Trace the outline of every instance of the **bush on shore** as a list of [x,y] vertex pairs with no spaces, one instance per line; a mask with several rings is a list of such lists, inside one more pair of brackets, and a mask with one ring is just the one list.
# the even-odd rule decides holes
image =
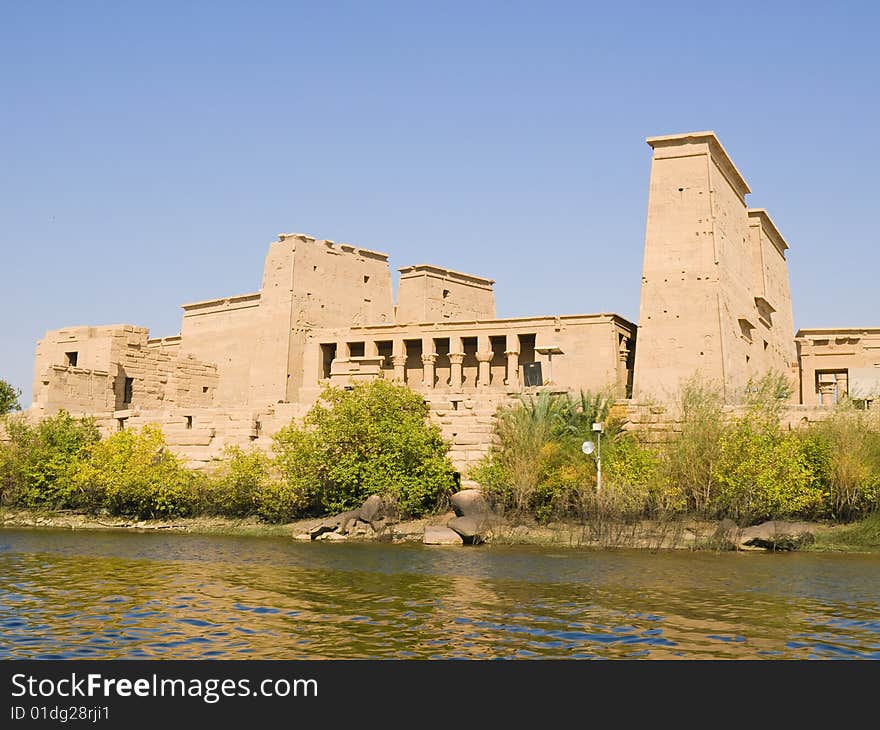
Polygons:
[[82,507],[90,510],[107,509],[111,514],[128,515],[144,518],[163,518],[192,515],[199,510],[199,483],[203,477],[195,472],[185,469],[178,458],[166,448],[163,435],[159,427],[148,425],[137,431],[127,430],[118,432],[90,446],[87,457],[77,465],[74,480],[83,499]]
[[730,518],[742,525],[784,518],[854,520],[875,512],[880,501],[880,413],[856,409],[852,403],[843,404],[825,421],[793,432],[782,428],[780,419],[790,394],[784,376],[771,373],[749,384],[740,398],[738,416],[726,411],[720,389],[695,377],[682,385],[678,400],[679,433],[667,432],[665,441],[647,444],[636,434],[623,432],[606,407],[590,411],[590,418],[607,423],[602,442],[603,483],[601,493],[597,491],[596,460],[581,453],[579,446],[586,432],[565,429],[565,415],[581,403],[603,402],[600,396],[582,393],[579,399],[544,392],[535,399],[499,411],[494,450],[469,474],[509,509],[546,521],[559,518],[629,520],[644,517],[664,518],[685,513],[707,519]]
[[306,516],[330,514],[359,507],[368,496],[377,492],[395,504],[401,516],[417,516],[446,505],[457,480],[438,427],[428,422],[428,407],[422,397],[405,387],[381,380],[347,389],[327,389],[300,425],[293,423],[274,436],[274,455],[233,447],[226,449],[223,460],[211,474],[190,470],[166,446],[161,430],[155,425],[118,432],[102,440],[92,419],[75,419],[63,411],[34,425],[19,417],[8,418],[5,426],[10,440],[0,443],[0,503],[31,508],[74,509],[147,518],[166,518],[205,514],[233,517],[257,516],[269,522],[283,522]]
[[33,425],[21,416],[8,417],[4,422],[9,441],[0,444],[0,501],[30,508],[47,508],[58,509],[78,507],[83,503],[83,497],[76,479],[77,470],[87,457],[90,447],[100,440],[99,432],[92,419],[75,419],[64,410]]
[[428,406],[422,397],[408,388],[379,379],[346,389],[326,388],[301,425],[292,424],[273,436],[277,464],[282,480],[267,491],[263,514],[269,518],[280,518],[293,513],[319,514],[334,513],[357,508],[371,494],[380,494],[395,503],[401,516],[415,516],[433,510],[444,503],[455,487],[455,471],[446,454],[448,445],[443,442],[438,428],[428,422]]
[[[875,513],[880,503],[880,414],[843,402],[823,422],[791,431],[779,425],[787,393],[782,377],[769,376],[750,385],[736,414],[725,407],[717,389],[696,379],[684,384],[679,395],[678,430],[659,443],[645,443],[638,434],[624,432],[607,394],[580,393],[576,396],[544,392],[498,412],[495,448],[471,473],[505,511],[546,522],[557,518],[630,520],[690,515],[710,519],[732,518],[742,526],[773,518],[858,520]],[[75,509],[152,519],[204,514],[232,517],[254,516],[276,523],[357,508],[369,494],[378,493],[397,505],[401,516],[416,516],[445,507],[457,481],[438,428],[428,422],[425,400],[409,389],[380,380],[346,390],[327,389],[301,423],[293,423],[275,435],[273,454],[232,447],[212,473],[191,471],[166,446],[158,426],[116,433],[102,440],[92,419],[76,419],[64,411],[33,424],[20,415],[3,416],[6,441],[0,441],[0,504],[42,509]],[[594,439],[592,423],[605,423],[602,439],[603,490],[597,491],[596,460],[581,453],[581,442]]]

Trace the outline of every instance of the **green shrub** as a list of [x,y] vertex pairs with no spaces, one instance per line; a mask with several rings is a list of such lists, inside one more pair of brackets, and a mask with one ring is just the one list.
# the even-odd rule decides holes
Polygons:
[[427,421],[429,409],[423,398],[408,388],[380,380],[353,385],[350,389],[327,388],[300,426],[293,424],[273,436],[277,464],[284,483],[266,491],[260,511],[266,516],[308,513],[332,513],[356,508],[371,494],[378,493],[395,501],[401,515],[418,515],[436,508],[447,499],[455,485],[454,470],[446,455],[446,446],[437,427]]
[[201,509],[206,513],[232,517],[244,517],[259,513],[261,497],[270,485],[271,460],[268,455],[257,449],[245,450],[236,446],[229,446],[223,452],[224,459],[218,471],[207,478],[202,496]]
[[498,409],[495,431],[495,444],[489,455],[471,470],[469,476],[475,480],[505,508],[521,514],[530,514],[543,521],[558,517],[583,516],[587,496],[595,483],[595,460],[582,454],[581,445],[585,439],[593,439],[592,424],[601,421],[606,425],[603,440],[613,438],[619,429],[620,421],[609,417],[610,397],[603,393],[580,392],[577,396],[542,391],[536,396],[522,397],[519,404]]
[[177,457],[167,449],[161,429],[148,424],[138,431],[128,430],[121,431],[91,446],[87,459],[79,464],[75,474],[75,481],[85,498],[85,505],[90,509],[106,508],[113,514],[130,515],[142,518],[162,518],[192,515],[199,507],[199,494],[203,477],[184,468]]
[[678,404],[681,432],[670,441],[664,449],[668,481],[684,495],[688,510],[706,516],[717,496],[718,488],[715,475],[715,466],[719,453],[720,442],[728,427],[725,418],[722,395],[718,387],[695,376],[683,384],[679,393]]
[[680,485],[670,479],[668,463],[663,457],[662,451],[642,444],[636,436],[623,434],[603,447],[603,490],[610,492],[621,492],[621,497],[616,501],[633,516],[637,511],[645,515],[678,513],[684,511],[687,505],[687,495]]
[[811,458],[811,465],[825,492],[826,515],[834,519],[851,520],[862,517],[878,507],[880,496],[880,416],[875,412],[856,409],[849,401],[838,407],[828,420],[812,425],[804,437],[804,446]]
[[57,509],[82,506],[83,498],[75,479],[78,466],[86,457],[90,446],[101,438],[93,420],[72,418],[65,410],[46,418],[33,425],[22,416],[7,418],[4,424],[10,440],[0,446],[0,494],[5,502],[18,506],[34,508],[45,507]]
[[719,485],[714,511],[718,517],[730,517],[740,524],[750,524],[774,518],[816,515],[821,509],[823,494],[810,468],[810,462],[802,440],[794,433],[782,431],[776,418],[767,418],[753,413],[742,418],[721,438],[718,459],[714,466],[714,475]]

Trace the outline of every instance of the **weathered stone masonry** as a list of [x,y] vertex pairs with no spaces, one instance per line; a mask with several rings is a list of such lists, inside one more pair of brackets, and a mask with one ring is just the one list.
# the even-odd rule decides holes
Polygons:
[[802,330],[795,337],[786,256],[788,245],[765,209],[747,207],[748,185],[713,132],[648,138],[653,148],[638,333],[634,324],[613,313],[497,319],[493,280],[426,264],[402,267],[397,299],[394,303],[387,254],[300,234],[281,234],[269,247],[260,291],[184,305],[180,335],[152,340],[146,328],[127,325],[68,328],[47,332],[36,348],[33,418],[65,409],[76,415],[93,415],[105,432],[157,422],[164,430],[170,446],[197,466],[217,459],[228,444],[269,448],[272,433],[307,411],[327,383],[340,387],[381,376],[422,392],[462,471],[489,450],[496,407],[543,388],[564,391],[611,389],[631,418],[631,427],[649,431],[663,429],[664,409],[681,382],[697,372],[721,385],[730,401],[750,380],[773,368],[789,376],[797,396],[791,419],[813,419],[821,408],[856,392],[869,405],[880,390],[880,329]]

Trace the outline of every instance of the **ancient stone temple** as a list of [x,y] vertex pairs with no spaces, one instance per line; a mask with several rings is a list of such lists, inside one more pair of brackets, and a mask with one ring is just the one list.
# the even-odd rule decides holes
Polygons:
[[652,153],[639,326],[614,313],[497,319],[492,279],[425,264],[402,267],[395,303],[387,254],[300,234],[282,234],[268,246],[260,291],[184,304],[180,334],[154,339],[146,328],[126,324],[72,327],[48,332],[37,346],[32,417],[65,411],[94,416],[105,432],[158,422],[172,448],[197,465],[219,458],[225,445],[269,446],[272,433],[307,411],[327,384],[338,386],[380,377],[403,383],[423,394],[451,447],[452,460],[463,470],[489,449],[496,407],[539,389],[610,391],[618,398],[667,402],[683,380],[696,373],[721,385],[729,398],[770,369],[790,377],[798,402],[825,406],[857,390],[867,405],[880,390],[880,329],[794,330],[786,257],[788,245],[766,210],[747,207],[749,186],[712,131],[648,138]]
[[268,248],[261,291],[183,305],[181,332],[174,337],[150,338],[147,328],[125,325],[68,328],[49,332],[37,345],[34,415],[50,414],[62,408],[74,414],[92,414],[106,431],[160,423],[171,446],[195,463],[217,458],[226,444],[268,446],[271,434],[307,411],[326,384],[344,385],[382,376],[421,391],[452,446],[452,459],[462,467],[477,460],[488,448],[495,408],[519,393],[543,387],[598,390],[610,386],[619,397],[629,395],[635,325],[615,314],[496,319],[492,280],[431,265],[402,267],[396,305],[386,254],[299,234],[282,234]]

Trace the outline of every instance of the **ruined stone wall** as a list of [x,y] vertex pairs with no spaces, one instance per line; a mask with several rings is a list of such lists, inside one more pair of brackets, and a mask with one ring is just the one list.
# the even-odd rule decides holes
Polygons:
[[62,409],[77,417],[89,416],[96,411],[113,410],[115,401],[115,395],[113,386],[114,378],[105,370],[90,369],[60,365],[51,366],[45,374],[47,378],[41,389],[37,407],[47,415],[55,413]]
[[[111,325],[98,327],[75,327],[49,331],[37,344],[36,351],[32,410],[39,415],[50,415],[62,408],[74,414],[115,408],[120,365],[128,352],[146,345],[147,329],[127,325]],[[107,394],[99,381],[106,383]],[[91,401],[89,393],[94,394]]]

